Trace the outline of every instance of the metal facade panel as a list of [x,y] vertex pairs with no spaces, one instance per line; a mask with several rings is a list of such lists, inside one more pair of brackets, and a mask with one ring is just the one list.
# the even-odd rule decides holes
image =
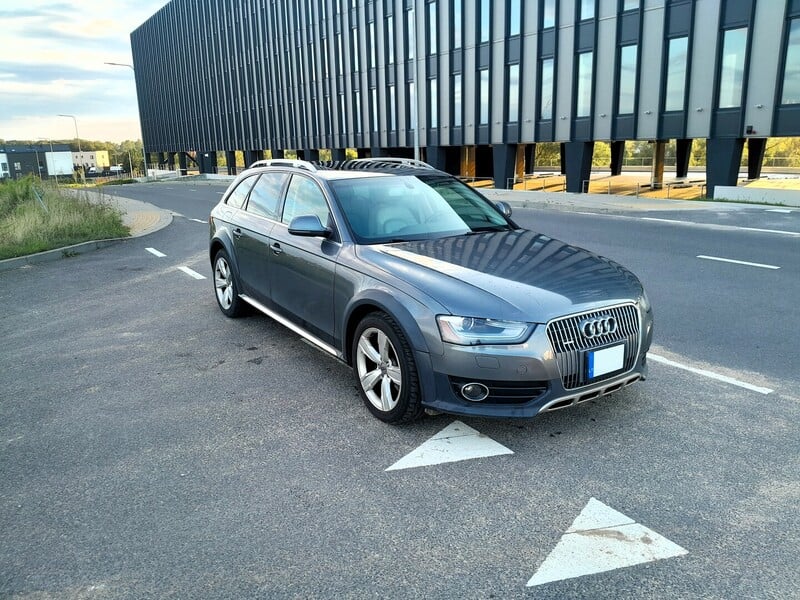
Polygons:
[[574,48],[575,40],[575,26],[574,26],[576,7],[573,3],[563,3],[557,3],[559,11],[559,18],[562,25],[557,32],[557,71],[555,75],[556,99],[556,104],[553,111],[553,120],[555,127],[555,141],[570,141],[572,132],[571,128],[574,74],[573,70],[575,62]]
[[[617,26],[618,20],[612,15],[608,18],[601,18],[598,23],[595,60],[595,93],[593,110],[594,122],[594,130],[593,135],[595,140],[611,140],[612,134],[614,96],[617,86],[617,71],[616,67],[617,59]],[[608,2],[601,2],[601,15],[605,15],[613,7],[608,6]]]
[[640,139],[656,139],[658,132],[658,116],[661,105],[661,93],[663,72],[664,36],[664,30],[665,16],[663,4],[652,2],[644,14],[641,50],[639,58],[640,64],[639,108],[637,130]]
[[781,100],[776,98],[778,78],[784,76],[779,70],[780,61],[774,59],[783,52],[782,36],[775,33],[783,30],[786,6],[782,2],[775,6],[762,2],[756,2],[754,21],[750,34],[752,38],[749,76],[746,96],[744,100],[745,114],[745,127],[751,125],[759,137],[769,136],[772,131],[772,119],[775,105]]
[[717,50],[716,45],[720,11],[720,0],[699,0],[695,7],[695,21],[702,26],[696,26],[694,32],[694,40],[691,59],[692,69],[690,77],[689,100],[687,116],[687,138],[705,138],[710,135],[711,123],[713,112],[714,85],[710,83],[714,81],[715,74]]

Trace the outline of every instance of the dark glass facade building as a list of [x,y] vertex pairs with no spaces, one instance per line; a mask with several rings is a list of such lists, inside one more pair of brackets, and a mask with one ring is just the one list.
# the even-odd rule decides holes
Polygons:
[[734,184],[744,145],[748,143],[752,174],[757,174],[767,137],[800,135],[800,0],[173,0],[131,34],[145,149],[160,162],[186,161],[186,152],[194,151],[202,169],[211,168],[217,151],[244,151],[249,162],[269,149],[275,157],[290,149],[311,160],[324,148],[340,159],[346,148],[356,148],[361,156],[410,155],[416,143],[427,161],[454,174],[493,177],[499,188],[530,164],[536,142],[561,142],[568,189],[577,192],[588,177],[594,141],[612,142],[611,173],[620,172],[625,140],[677,141],[677,174],[687,171],[692,139],[708,139],[708,185]]

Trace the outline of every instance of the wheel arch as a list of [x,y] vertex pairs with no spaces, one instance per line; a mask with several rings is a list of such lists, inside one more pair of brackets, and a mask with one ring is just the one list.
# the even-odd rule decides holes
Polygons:
[[423,310],[421,305],[417,307],[418,314],[416,318],[411,310],[387,291],[380,290],[376,291],[373,290],[371,294],[353,298],[349,305],[345,315],[343,330],[343,358],[347,364],[352,365],[352,346],[356,329],[360,321],[368,314],[378,311],[388,314],[399,326],[413,350],[429,353],[431,349],[428,340],[419,324],[419,318]]
[[209,249],[209,258],[213,270],[214,266],[214,259],[217,253],[221,250],[225,250],[230,264],[238,278],[239,272],[237,259],[233,249],[233,244],[225,230],[219,230],[215,236],[210,242]]

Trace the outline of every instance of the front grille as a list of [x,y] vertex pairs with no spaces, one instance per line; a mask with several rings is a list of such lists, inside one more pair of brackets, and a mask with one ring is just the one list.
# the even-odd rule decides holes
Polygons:
[[[573,389],[619,375],[618,371],[588,380],[586,362],[586,351],[599,349],[622,342],[624,343],[624,366],[621,372],[628,372],[633,366],[638,352],[640,327],[638,310],[632,303],[620,306],[597,310],[551,321],[547,326],[547,335],[556,354],[557,362],[565,389]],[[617,329],[614,333],[602,335],[588,339],[580,332],[579,323],[585,319],[602,318],[613,316],[617,323]]]
[[547,391],[548,387],[547,382],[532,381],[520,382],[492,381],[449,377],[451,388],[456,396],[463,399],[460,388],[467,383],[481,383],[489,389],[489,396],[480,403],[485,404],[521,404],[526,403],[539,397]]

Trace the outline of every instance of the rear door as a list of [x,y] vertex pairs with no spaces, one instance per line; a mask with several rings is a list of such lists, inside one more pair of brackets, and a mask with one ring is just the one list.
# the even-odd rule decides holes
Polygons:
[[270,281],[269,277],[271,232],[280,218],[279,209],[284,189],[289,177],[288,172],[263,172],[250,190],[237,227],[233,232],[236,239],[237,254],[244,293],[251,295],[263,304],[270,307]]
[[[338,233],[331,217],[328,202],[320,186],[310,177],[297,173],[292,175],[286,193],[280,222],[272,229],[270,247],[270,265],[271,297],[275,310],[327,343],[334,344],[334,317],[333,298],[336,263],[341,246]],[[331,227],[333,233],[328,238],[316,237],[302,237],[289,234],[288,227],[293,217],[316,215],[324,225]]]

